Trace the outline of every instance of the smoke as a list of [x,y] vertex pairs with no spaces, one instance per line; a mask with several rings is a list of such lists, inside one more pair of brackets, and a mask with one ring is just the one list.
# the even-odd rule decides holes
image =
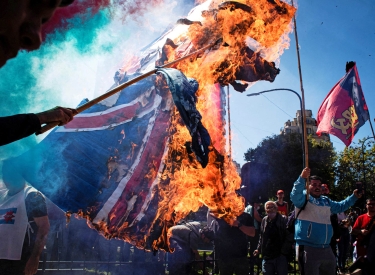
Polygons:
[[136,20],[154,7],[163,6],[163,4],[168,4],[168,1],[160,0],[151,0],[147,1],[137,0],[98,0],[94,1],[84,0],[76,0],[73,4],[57,10],[52,18],[44,25],[43,32],[43,36],[45,37],[52,33],[57,29],[68,29],[76,26],[69,20],[73,18],[81,18],[84,22],[103,10],[107,10],[111,15],[112,19],[118,18],[123,21]]
[[[82,99],[87,98],[91,99],[105,92],[114,84],[113,77],[117,69],[121,68],[125,57],[137,52],[161,34],[167,27],[189,11],[194,4],[193,0],[177,1],[172,0],[156,1],[149,1],[145,4],[138,0],[132,1],[90,1],[76,0],[74,5],[60,9],[45,28],[46,39],[42,46],[39,50],[31,52],[20,52],[16,58],[9,61],[0,71],[0,116],[6,116],[19,113],[40,112],[57,106],[76,107]],[[24,139],[5,146],[0,147],[0,160],[19,155],[37,144],[45,135],[38,136],[34,135]],[[128,12],[129,16],[123,17]],[[62,21],[62,15],[66,15]]]

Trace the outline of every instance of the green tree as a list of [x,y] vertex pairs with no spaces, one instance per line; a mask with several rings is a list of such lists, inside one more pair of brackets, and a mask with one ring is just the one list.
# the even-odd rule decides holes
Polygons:
[[[337,155],[335,193],[339,199],[343,199],[355,189],[355,183],[359,181],[364,183],[364,187],[366,192],[365,197],[367,198],[375,196],[375,185],[374,181],[375,169],[375,143],[369,138],[365,138],[345,149]],[[363,200],[358,203],[363,204],[364,200]]]
[[[245,160],[264,164],[268,164],[267,183],[268,197],[274,197],[278,189],[283,189],[285,192],[285,199],[289,201],[289,194],[293,186],[293,184],[300,174],[303,168],[303,160],[301,135],[297,133],[293,133],[285,135],[276,135],[263,139],[256,148],[249,148],[244,156]],[[316,174],[322,177],[329,185],[333,187],[335,176],[335,168],[336,154],[330,142],[320,141],[318,142],[308,136],[308,147],[309,165],[312,175]]]

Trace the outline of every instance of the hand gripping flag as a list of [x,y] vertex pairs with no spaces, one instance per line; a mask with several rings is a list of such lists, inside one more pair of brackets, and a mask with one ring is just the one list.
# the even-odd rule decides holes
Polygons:
[[355,135],[359,129],[369,118],[368,110],[362,89],[356,65],[353,66],[347,73],[331,90],[320,107],[317,116],[317,122],[318,126],[317,130],[317,134],[328,133],[336,136],[344,142],[346,146],[350,145]]

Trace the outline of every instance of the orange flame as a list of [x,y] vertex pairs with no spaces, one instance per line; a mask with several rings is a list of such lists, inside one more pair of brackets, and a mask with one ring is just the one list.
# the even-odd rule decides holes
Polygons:
[[[183,126],[177,112],[172,119],[173,136],[169,145],[168,157],[165,161],[166,169],[160,178],[169,180],[168,185],[159,185],[163,200],[159,204],[158,218],[162,216],[166,219],[171,219],[174,214],[174,221],[182,219],[191,211],[195,212],[203,205],[207,206],[219,217],[231,222],[244,211],[244,200],[236,194],[235,190],[239,189],[241,180],[232,161],[227,157],[225,149],[226,142],[224,129],[225,129],[221,98],[221,90],[217,82],[228,84],[236,79],[236,73],[241,65],[243,50],[247,37],[251,37],[267,47],[276,44],[289,25],[295,9],[282,2],[276,0],[274,5],[268,1],[242,1],[251,8],[251,12],[234,8],[234,4],[229,4],[216,11],[203,11],[204,19],[200,24],[191,24],[187,36],[181,36],[174,40],[174,44],[186,44],[186,39],[190,40],[196,50],[221,37],[227,45],[207,54],[202,58],[198,58],[193,62],[189,61],[181,62],[177,66],[186,76],[195,78],[200,85],[197,108],[202,115],[202,122],[209,131],[214,149],[210,152],[209,163],[205,169],[201,168],[199,163],[193,158],[191,158],[184,144],[191,140],[188,130]],[[165,52],[169,61],[179,57],[179,47],[174,51],[170,50]],[[212,1],[211,7],[217,7],[219,1]],[[253,60],[245,60],[251,64]]]
[[[145,178],[158,178],[159,182],[157,186],[152,188],[152,196],[159,196],[158,207],[155,219],[146,224],[129,225],[126,221],[114,230],[103,221],[93,225],[108,237],[116,237],[124,239],[138,247],[159,248],[169,250],[166,230],[192,211],[196,211],[205,204],[214,214],[230,223],[244,211],[244,199],[238,196],[235,191],[240,188],[241,180],[231,159],[227,156],[225,132],[225,110],[223,110],[223,89],[220,85],[226,85],[236,80],[236,75],[242,66],[250,66],[257,71],[255,57],[245,55],[245,51],[249,37],[258,41],[258,47],[255,52],[265,51],[267,56],[272,56],[274,61],[289,44],[285,41],[286,33],[291,31],[290,23],[296,9],[278,0],[261,0],[253,1],[247,0],[222,2],[217,0],[212,0],[209,5],[209,10],[203,10],[200,24],[194,23],[190,25],[186,34],[179,35],[163,48],[163,62],[166,63],[207,45],[220,38],[224,41],[223,45],[192,60],[180,62],[176,67],[189,77],[195,78],[199,84],[197,108],[202,116],[202,123],[207,128],[212,140],[207,167],[203,169],[190,149],[191,137],[188,130],[184,125],[176,108],[172,110],[169,131],[170,135],[167,154],[163,161],[164,169],[160,173],[156,164],[150,163],[149,172]],[[136,194],[130,194],[123,206],[128,214],[136,202]],[[136,64],[129,62],[121,69],[129,74],[141,67],[139,57]],[[155,239],[147,240],[157,226],[159,231]],[[157,85],[165,87],[165,81],[158,76],[156,78]],[[109,160],[109,169],[115,169],[116,158]],[[119,218],[112,215],[109,220]],[[170,46],[172,41],[178,47]]]

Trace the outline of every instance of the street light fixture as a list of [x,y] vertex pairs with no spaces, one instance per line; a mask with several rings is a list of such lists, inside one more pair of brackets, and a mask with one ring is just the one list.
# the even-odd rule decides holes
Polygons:
[[302,113],[304,110],[303,111],[302,99],[300,95],[295,91],[291,89],[285,88],[278,88],[276,89],[272,89],[259,92],[255,93],[247,94],[247,96],[256,96],[260,95],[264,93],[276,91],[289,91],[295,94],[298,98],[300,102],[300,107],[302,117],[301,121],[302,131],[302,149],[303,163],[303,167],[305,167],[305,148],[304,125],[304,119],[303,119],[305,114]]
[[365,160],[364,153],[365,155],[364,149],[366,141],[368,141],[370,139],[374,139],[374,137],[369,137],[363,141],[362,146],[362,166],[363,178],[364,182],[363,184],[365,195],[366,197],[366,185],[367,187],[366,178],[365,164]]

